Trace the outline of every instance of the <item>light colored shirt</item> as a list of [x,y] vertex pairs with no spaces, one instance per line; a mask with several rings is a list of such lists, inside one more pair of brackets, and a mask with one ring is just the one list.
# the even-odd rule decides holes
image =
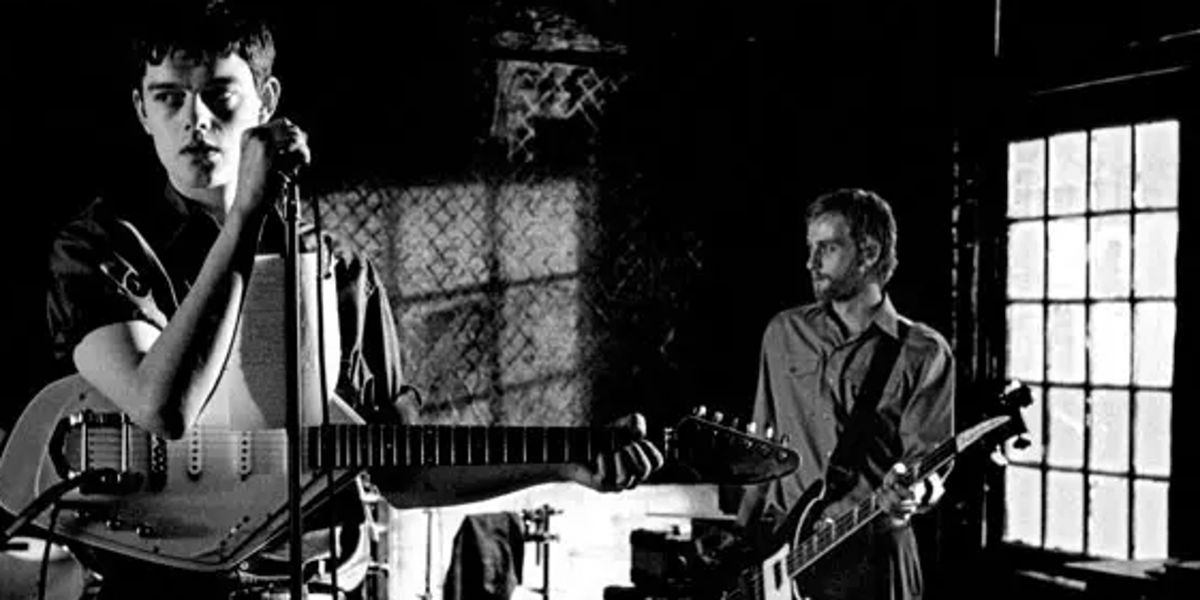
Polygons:
[[[842,499],[828,505],[825,515],[837,514],[872,493],[895,462],[917,459],[953,435],[954,359],[946,340],[931,327],[904,319],[886,297],[871,321],[861,334],[850,336],[828,303],[809,304],[784,311],[772,318],[763,336],[753,420],[761,427],[772,425],[790,438],[789,445],[800,453],[800,466],[792,475],[746,490],[739,512],[739,521],[752,527],[762,524],[765,517],[779,523],[812,484],[826,475],[830,457],[847,426],[877,348],[885,336],[898,339],[901,321],[908,325],[895,363],[876,406],[877,422],[852,488]],[[904,528],[891,552],[902,572],[916,565],[916,557],[909,528]],[[895,531],[885,537],[896,538]],[[881,529],[873,534],[884,536]]]

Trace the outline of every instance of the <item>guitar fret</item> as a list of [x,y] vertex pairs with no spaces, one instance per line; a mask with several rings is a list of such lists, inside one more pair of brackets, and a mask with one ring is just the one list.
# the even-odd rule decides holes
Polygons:
[[405,430],[405,443],[408,450],[408,455],[407,466],[419,465],[421,461],[421,456],[420,434],[419,426],[411,426]]
[[379,434],[380,429],[378,425],[370,425],[368,429],[369,433],[371,453],[370,465],[374,466],[382,465],[382,446]]
[[486,427],[473,426],[468,429],[468,464],[486,464]]
[[325,462],[324,454],[326,449],[326,437],[328,434],[328,427],[313,428],[310,435],[311,441],[309,448],[309,455],[311,460],[311,464],[318,465],[322,468],[326,468],[329,466]]
[[546,428],[546,438],[544,444],[547,449],[545,458],[547,463],[558,463],[565,462],[561,454],[564,443],[562,439],[564,431],[560,428]]
[[366,436],[364,435],[365,431],[358,427],[353,427],[352,425],[354,441],[354,452],[353,467],[361,466],[366,461],[366,449],[364,444]]
[[400,463],[398,453],[399,446],[396,442],[396,434],[397,428],[393,426],[386,427],[386,435],[388,451],[387,452],[388,457],[387,462],[387,466],[392,467],[399,466]]
[[338,468],[344,468],[348,462],[348,450],[346,446],[346,441],[348,434],[346,427],[343,425],[338,425],[336,431],[336,437],[337,459],[334,465]]

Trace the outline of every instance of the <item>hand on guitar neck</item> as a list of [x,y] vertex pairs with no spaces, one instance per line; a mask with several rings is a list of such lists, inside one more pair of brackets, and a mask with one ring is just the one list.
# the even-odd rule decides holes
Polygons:
[[879,495],[881,506],[891,526],[897,528],[907,525],[913,515],[930,510],[940,499],[945,491],[943,478],[937,473],[931,473],[928,477],[914,482],[911,471],[905,463],[897,462],[886,474],[882,483]]

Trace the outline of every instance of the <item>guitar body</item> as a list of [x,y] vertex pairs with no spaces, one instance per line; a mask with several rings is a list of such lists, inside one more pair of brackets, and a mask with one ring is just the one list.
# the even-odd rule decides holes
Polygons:
[[[729,584],[718,597],[724,600],[741,599],[760,599],[779,600],[802,597],[796,579],[821,558],[884,512],[881,490],[876,490],[850,507],[824,517],[831,502],[826,495],[839,496],[838,491],[830,492],[828,480],[816,482],[808,488],[780,525],[772,527],[772,531],[754,540],[756,548],[779,548],[766,558],[754,559],[734,577],[724,577]],[[1033,402],[1027,386],[1016,385],[1003,392],[999,402],[1001,414],[988,418],[946,440],[911,464],[906,463],[909,475],[906,484],[910,485],[926,479],[967,449],[979,445],[996,445],[1027,431],[1019,411]],[[834,485],[833,490],[841,490],[844,486]]]
[[[37,395],[18,421],[0,461],[0,506],[15,514],[74,471],[110,467],[136,475],[97,489],[76,489],[63,496],[54,533],[105,550],[165,565],[200,571],[231,570],[286,528],[287,484],[286,439],[283,431],[242,432],[199,426],[181,440],[164,441],[132,426],[122,427],[104,423],[64,432],[64,424],[91,414],[118,419],[119,410],[78,375],[53,382]],[[303,506],[309,510],[328,485],[327,476],[302,473]],[[331,403],[331,421],[356,422],[358,417],[343,403]],[[357,472],[343,469],[335,478],[336,488],[352,481]],[[50,528],[48,510],[32,522],[44,530]]]
[[770,541],[760,544],[761,547],[778,548],[771,555],[760,559],[759,573],[744,574],[742,579],[744,597],[765,600],[798,600],[802,597],[794,579],[795,565],[789,565],[789,557],[793,556],[793,550],[805,539],[813,535],[820,524],[818,519],[827,505],[826,496],[827,487],[823,481],[819,480],[808,488],[790,511],[782,524],[776,527]]

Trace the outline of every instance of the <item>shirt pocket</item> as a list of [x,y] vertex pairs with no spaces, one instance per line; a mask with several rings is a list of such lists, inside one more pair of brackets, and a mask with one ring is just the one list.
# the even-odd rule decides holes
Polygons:
[[821,367],[819,358],[808,354],[789,354],[785,355],[784,359],[787,373],[789,377],[797,379],[807,379],[818,375]]

